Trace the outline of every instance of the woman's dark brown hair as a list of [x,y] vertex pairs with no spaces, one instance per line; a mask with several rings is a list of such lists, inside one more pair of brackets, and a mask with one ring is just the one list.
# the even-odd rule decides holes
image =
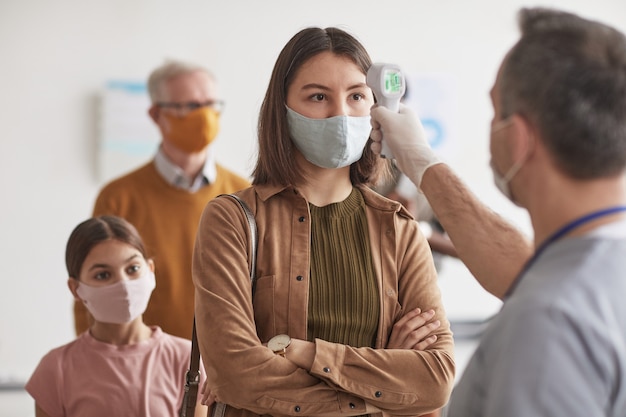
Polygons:
[[119,217],[113,216],[101,216],[88,219],[79,224],[72,232],[68,240],[66,247],[66,267],[70,277],[78,280],[80,275],[80,271],[86,258],[94,246],[104,241],[112,239],[126,243],[137,249],[146,259],[146,251],[142,240],[139,234],[133,225],[127,221]]
[[[301,172],[296,165],[293,154],[294,146],[289,135],[286,114],[286,102],[287,92],[297,72],[305,62],[317,54],[328,51],[351,60],[366,74],[371,64],[371,59],[362,44],[350,34],[338,28],[324,28],[310,27],[302,30],[292,37],[282,50],[275,64],[264,100],[261,107],[258,125],[259,152],[256,166],[253,173],[253,184],[268,184],[295,185],[303,180]],[[350,176],[353,184],[373,184],[388,163],[373,153],[370,148],[371,141],[368,141],[360,160],[350,166]]]

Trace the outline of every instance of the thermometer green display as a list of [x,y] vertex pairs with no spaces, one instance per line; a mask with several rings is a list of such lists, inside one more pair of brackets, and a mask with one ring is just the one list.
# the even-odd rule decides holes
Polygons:
[[[397,112],[399,109],[399,103],[406,90],[406,83],[403,73],[398,65],[385,63],[373,63],[369,69],[366,76],[366,83],[372,90],[378,104],[387,108],[392,111]],[[390,150],[386,145],[383,137],[381,156],[389,159],[394,158]]]

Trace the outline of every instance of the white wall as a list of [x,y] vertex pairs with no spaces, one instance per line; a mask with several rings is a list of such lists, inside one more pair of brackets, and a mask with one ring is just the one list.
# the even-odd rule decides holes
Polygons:
[[[0,383],[10,378],[24,382],[45,352],[73,339],[71,296],[65,285],[64,246],[71,229],[89,215],[101,181],[96,175],[96,123],[94,98],[107,79],[118,78],[143,80],[166,56],[192,60],[208,65],[217,75],[227,107],[217,145],[222,163],[247,176],[252,166],[257,114],[274,61],[280,49],[297,30],[310,25],[323,26],[336,25],[348,30],[361,40],[375,60],[397,62],[408,72],[439,72],[453,75],[458,81],[460,140],[458,157],[450,162],[479,196],[528,231],[526,216],[496,193],[488,166],[487,129],[491,114],[488,93],[501,58],[518,36],[513,13],[525,3],[513,0],[436,1],[400,0],[389,2],[366,0],[318,0],[310,2],[291,0],[245,1],[169,0],[39,0],[0,0],[0,176],[3,196],[0,209]],[[542,3],[585,14],[626,30],[626,3],[622,0],[561,0]],[[460,300],[471,306],[475,299]]]

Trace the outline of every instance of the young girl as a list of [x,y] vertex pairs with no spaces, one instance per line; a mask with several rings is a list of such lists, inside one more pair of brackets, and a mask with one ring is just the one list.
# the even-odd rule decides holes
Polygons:
[[[35,399],[36,417],[107,416],[176,416],[181,405],[185,374],[189,366],[191,345],[189,341],[163,333],[159,327],[144,324],[142,316],[155,286],[154,262],[147,258],[143,243],[135,228],[121,217],[103,216],[89,219],[79,224],[70,235],[66,249],[66,264],[69,275],[68,286],[75,298],[83,303],[94,318],[91,327],[74,341],[51,351],[45,355],[26,385],[26,389]],[[206,415],[206,406],[198,405],[196,416]]]
[[385,198],[370,189],[386,160],[376,157],[369,148],[370,111],[375,99],[366,84],[366,73],[372,62],[362,45],[352,36],[336,28],[307,28],[296,34],[282,50],[274,68],[259,119],[259,153],[252,187],[238,193],[254,211],[259,235],[255,291],[252,296],[248,268],[249,230],[243,212],[231,199],[217,198],[207,204],[199,225],[193,262],[193,277],[196,288],[196,318],[198,337],[211,395],[204,399],[219,402],[212,410],[229,416],[280,415],[324,416],[378,413],[417,415],[433,411],[446,403],[454,382],[453,341],[440,296],[431,251],[415,220],[400,204]]

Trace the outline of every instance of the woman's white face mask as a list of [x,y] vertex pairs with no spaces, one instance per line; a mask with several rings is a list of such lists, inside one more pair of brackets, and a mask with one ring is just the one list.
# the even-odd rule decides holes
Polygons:
[[313,119],[304,116],[287,107],[287,122],[290,135],[295,145],[304,156],[306,160],[317,166],[324,168],[340,168],[348,166],[360,159],[371,132],[370,116],[353,117],[343,115],[320,119]]

